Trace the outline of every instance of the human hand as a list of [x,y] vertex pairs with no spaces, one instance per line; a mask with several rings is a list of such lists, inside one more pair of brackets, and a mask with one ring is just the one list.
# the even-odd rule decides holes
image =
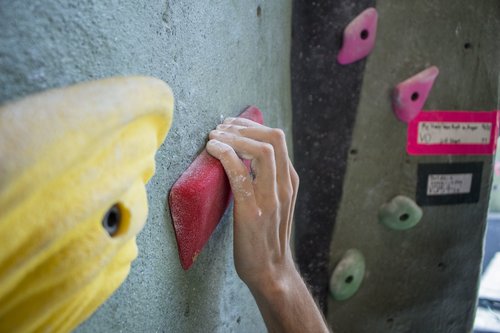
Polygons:
[[[209,135],[210,140],[207,144],[207,150],[211,155],[220,160],[228,176],[234,196],[234,257],[236,270],[241,279],[252,289],[259,288],[264,284],[279,281],[292,273],[296,272],[290,247],[290,242],[293,214],[299,182],[299,178],[289,159],[284,132],[279,129],[273,129],[244,118],[228,118]],[[251,161],[251,175],[240,157]]]
[[[252,292],[258,305],[269,332],[301,333],[306,332],[329,332],[319,310],[294,264],[290,247],[293,214],[299,183],[299,178],[289,159],[284,133],[278,129],[273,129],[243,118],[228,118],[209,135],[210,140],[207,144],[207,151],[221,162],[229,179],[234,198],[234,256],[236,271]],[[247,168],[241,159],[251,160],[251,174]]]

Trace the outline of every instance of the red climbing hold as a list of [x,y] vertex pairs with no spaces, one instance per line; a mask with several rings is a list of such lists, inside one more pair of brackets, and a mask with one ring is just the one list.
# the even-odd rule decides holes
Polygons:
[[364,11],[348,24],[343,33],[343,45],[337,57],[338,62],[343,65],[349,64],[357,61],[367,56],[373,49],[375,42],[377,27],[378,15],[375,8],[369,8]]
[[437,67],[433,66],[400,83],[395,87],[393,95],[393,102],[392,102],[394,111],[399,120],[408,123],[417,116],[423,107],[435,80],[439,73],[439,69]]
[[[228,206],[231,198],[231,192],[228,179],[220,162],[208,154],[205,148],[174,184],[169,195],[169,205],[176,237],[181,265],[186,271],[191,266],[216,227]],[[239,116],[263,124],[263,117],[261,111],[256,107],[250,106]]]

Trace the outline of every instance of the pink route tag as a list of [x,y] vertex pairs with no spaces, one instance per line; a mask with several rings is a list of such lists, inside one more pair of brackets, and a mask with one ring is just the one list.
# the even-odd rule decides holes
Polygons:
[[499,126],[499,118],[500,110],[494,111],[422,111],[409,123],[408,128],[407,151],[409,155],[490,155],[495,153],[496,145],[496,140],[498,136]]

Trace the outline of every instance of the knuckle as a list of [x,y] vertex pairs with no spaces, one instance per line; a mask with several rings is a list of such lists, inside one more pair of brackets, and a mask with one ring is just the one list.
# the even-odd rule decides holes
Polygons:
[[224,126],[223,130],[226,134],[228,136],[233,136],[236,132],[233,125],[225,125],[225,128]]
[[278,210],[279,202],[278,196],[274,195],[270,197],[264,202],[263,201],[263,206],[265,210],[268,214],[272,214]]
[[273,217],[277,215],[278,210],[278,206],[276,205],[272,205],[269,203],[265,203],[267,204],[263,204],[262,209],[262,216],[266,219],[272,218]]
[[292,176],[297,179],[299,178],[298,174],[296,170],[293,165],[292,161],[289,158],[289,171]]
[[272,139],[275,144],[284,145],[286,142],[286,138],[285,134],[283,130],[278,128],[275,128],[271,130],[271,135]]
[[289,171],[291,179],[293,183],[297,182],[297,184],[300,180],[298,173],[296,171],[291,163],[290,164]]
[[229,147],[225,147],[222,149],[221,150],[220,155],[221,153],[221,157],[228,159],[232,159],[234,154],[232,149],[228,146]]
[[290,169],[290,175],[293,188],[296,189],[299,187],[300,182],[300,178],[298,174],[294,168],[292,166]]
[[288,201],[292,199],[294,194],[293,185],[291,184],[287,184],[281,191],[282,194],[285,199],[286,200]]
[[262,155],[269,158],[270,157],[274,156],[274,149],[272,145],[268,143],[262,143],[260,151],[261,151]]
[[239,132],[239,131],[241,127],[241,126],[236,125],[232,124],[228,124],[230,125],[225,125],[227,126],[226,129],[232,132]]

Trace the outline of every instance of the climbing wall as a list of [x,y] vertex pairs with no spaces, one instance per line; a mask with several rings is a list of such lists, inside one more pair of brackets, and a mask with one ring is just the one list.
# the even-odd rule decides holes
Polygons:
[[296,259],[301,272],[322,309],[326,312],[329,274],[329,252],[332,232],[341,198],[347,155],[349,150],[363,76],[365,60],[358,61],[348,66],[343,66],[337,63],[336,59],[342,40],[342,31],[351,19],[366,8],[374,4],[374,0],[359,0],[323,1],[295,0],[293,10],[292,81],[294,155],[295,159],[294,164],[301,179],[295,214],[295,237]]
[[286,1],[169,1],[77,1],[44,0],[35,2],[0,1],[0,103],[51,88],[117,75],[148,75],[162,79],[170,85],[175,96],[175,108],[172,128],[156,156],[156,174],[148,184],[149,218],[138,238],[139,256],[134,262],[127,280],[95,314],[78,328],[77,332],[261,332],[265,330],[261,316],[250,293],[237,276],[233,267],[231,209],[227,213],[189,271],[182,270],[167,201],[169,191],[175,181],[204,147],[207,135],[224,117],[238,115],[247,105],[254,104],[261,108],[266,124],[283,128],[289,135],[291,118],[289,55],[291,32],[291,5]]
[[[465,332],[472,328],[492,172],[493,144],[477,154],[478,150],[457,148],[431,149],[418,144],[418,122],[410,122],[411,112],[395,115],[392,98],[395,86],[425,69],[430,77],[439,73],[427,99],[424,92],[407,95],[407,104],[423,104],[424,112],[417,116],[437,120],[438,111],[467,111],[463,113],[448,112],[442,115],[448,120],[486,121],[487,141],[493,143],[497,123],[495,110],[499,110],[500,18],[500,1],[476,1],[332,1],[314,2],[295,0],[294,5],[292,61],[293,120],[295,163],[302,180],[296,215],[296,257],[300,268],[335,332]],[[378,10],[378,23],[375,47],[367,58],[343,65],[339,63],[344,28],[369,6]],[[442,189],[438,182],[429,187],[429,179],[448,181]],[[461,185],[470,181],[464,189],[456,189],[457,176]],[[413,138],[410,155],[407,150],[408,137]],[[358,32],[360,43],[370,38]],[[429,189],[444,193],[429,195]]]
[[[477,112],[498,110],[499,106],[500,20],[500,2],[495,0],[481,1],[376,1],[379,17],[376,45],[366,63],[350,146],[341,199],[331,242],[329,272],[333,273],[348,250],[357,249],[364,258],[366,272],[358,291],[351,297],[344,300],[335,300],[330,295],[328,302],[328,320],[335,332],[466,332],[471,330],[474,316],[492,171],[493,154],[472,155],[466,150],[458,154],[445,151],[432,155],[411,155],[407,153],[408,124],[398,120],[392,110],[391,93],[396,85],[431,65],[438,66],[440,73],[424,106],[424,113],[436,110]],[[391,228],[379,222],[380,208],[399,194],[419,203],[423,215],[418,224],[410,228]],[[462,194],[447,193],[439,198],[429,195],[429,174],[469,174],[472,178],[472,186]],[[405,206],[409,214],[398,216],[403,224],[417,212]],[[344,287],[349,288],[353,276],[344,280]],[[331,173],[337,172],[332,164]]]

